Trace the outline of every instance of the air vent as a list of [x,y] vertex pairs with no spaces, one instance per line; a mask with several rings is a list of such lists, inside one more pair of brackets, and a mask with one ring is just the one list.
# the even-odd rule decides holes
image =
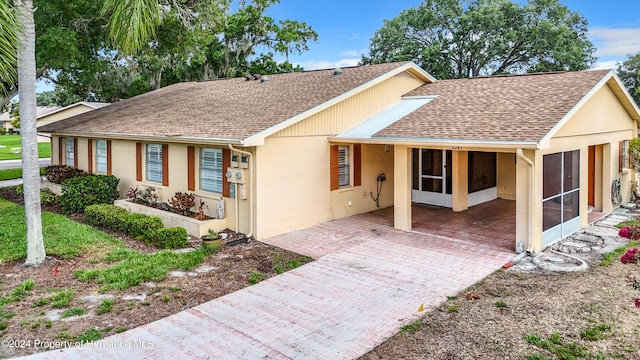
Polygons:
[[334,73],[332,74],[336,75],[339,75],[343,74],[343,70],[339,67],[338,67],[334,69]]

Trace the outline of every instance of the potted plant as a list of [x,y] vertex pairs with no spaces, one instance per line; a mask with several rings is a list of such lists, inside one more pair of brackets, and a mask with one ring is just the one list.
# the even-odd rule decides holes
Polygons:
[[211,250],[216,251],[220,248],[221,244],[222,238],[215,230],[211,229],[209,229],[207,234],[203,236],[202,237],[202,244],[203,248]]

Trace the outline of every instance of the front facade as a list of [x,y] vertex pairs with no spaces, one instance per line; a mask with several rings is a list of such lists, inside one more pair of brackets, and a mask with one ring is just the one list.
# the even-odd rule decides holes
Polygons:
[[[96,173],[113,174],[121,179],[121,195],[133,187],[153,187],[164,202],[178,192],[190,191],[207,204],[209,216],[224,218],[222,225],[261,238],[392,205],[396,229],[412,229],[412,204],[418,203],[446,207],[456,212],[496,199],[515,201],[517,227],[513,249],[536,251],[586,225],[589,209],[609,212],[617,205],[611,202],[610,183],[620,180],[623,199],[629,198],[629,181],[636,181],[624,154],[625,144],[637,135],[638,109],[612,73],[571,73],[463,80],[436,81],[412,63],[400,63],[270,76],[267,81],[224,80],[208,83],[178,84],[39,129],[52,133],[52,162],[75,166]],[[527,98],[515,95],[530,87],[543,90],[547,83],[554,85]],[[554,91],[562,90],[571,94],[560,96]],[[177,124],[166,123],[173,115]],[[573,92],[565,89],[575,83]]]

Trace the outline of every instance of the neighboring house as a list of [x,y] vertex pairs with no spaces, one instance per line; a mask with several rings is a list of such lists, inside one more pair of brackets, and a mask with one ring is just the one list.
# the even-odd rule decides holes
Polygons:
[[[53,134],[52,162],[72,165],[97,173],[113,174],[121,179],[121,194],[134,185],[154,187],[165,201],[179,191],[190,191],[208,203],[211,216],[220,199],[225,199],[226,225],[261,238],[376,209],[370,193],[376,193],[377,179],[383,173],[387,176],[377,204],[381,207],[394,207],[394,226],[405,231],[411,228],[413,202],[449,207],[457,213],[473,205],[499,198],[515,201],[517,227],[514,245],[534,252],[586,225],[590,207],[607,212],[613,211],[610,188],[614,179],[621,179],[623,198],[629,198],[629,182],[635,180],[625,152],[629,140],[637,136],[640,111],[612,71],[553,73],[437,81],[413,63],[395,63],[274,75],[251,81],[240,78],[173,85],[39,128]],[[230,168],[230,181],[224,176]]]
[[[11,124],[12,119],[11,116],[10,112],[2,112],[4,113],[0,113],[0,122],[2,122],[2,127],[6,129],[13,128],[14,128]],[[61,107],[55,106],[38,106],[36,109],[36,115],[37,117],[45,115],[60,108]]]
[[[109,105],[109,103],[91,102],[86,102],[79,102],[63,107],[48,107],[52,110],[42,113],[38,113],[37,118],[37,126],[39,127],[64,119]],[[39,132],[38,142],[47,142],[51,140],[49,134]]]

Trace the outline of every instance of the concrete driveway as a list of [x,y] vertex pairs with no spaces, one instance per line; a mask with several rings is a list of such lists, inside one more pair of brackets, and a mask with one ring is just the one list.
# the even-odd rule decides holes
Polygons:
[[397,231],[376,221],[375,215],[365,214],[327,223],[265,240],[269,243],[302,253],[319,257],[316,261],[236,292],[166,318],[106,339],[83,348],[78,347],[38,354],[31,358],[50,359],[271,359],[351,359],[359,357],[398,331],[401,326],[423,316],[417,311],[422,304],[428,311],[491,273],[513,258],[514,253],[506,250],[440,236]]

